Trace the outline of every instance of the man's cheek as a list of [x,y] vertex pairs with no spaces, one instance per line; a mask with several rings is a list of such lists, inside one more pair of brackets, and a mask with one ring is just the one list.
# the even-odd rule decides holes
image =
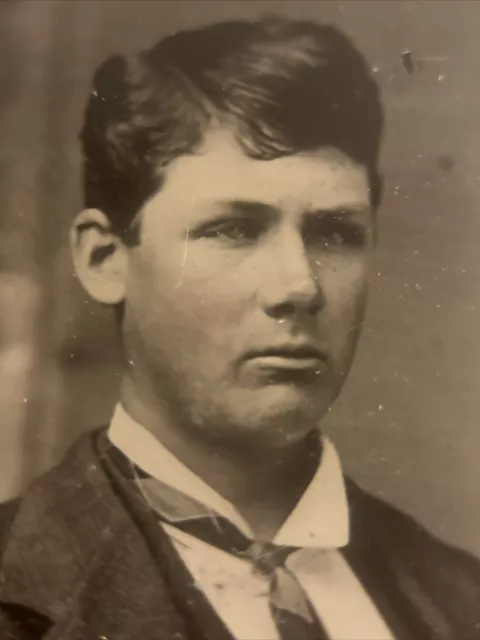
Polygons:
[[237,301],[224,299],[219,302],[213,302],[208,299],[204,299],[196,308],[196,321],[207,335],[215,331],[215,337],[222,339],[227,333],[227,340],[233,337],[232,332],[242,331],[241,321],[243,316],[243,310]]
[[353,315],[355,315],[357,309],[362,306],[366,297],[366,288],[360,283],[352,283],[339,282],[336,286],[333,284],[329,291],[325,291],[326,305],[325,310],[333,324],[347,321]]
[[365,299],[368,289],[368,271],[363,261],[353,261],[349,264],[343,265],[343,268],[337,270],[332,273],[328,283],[328,298],[337,308],[354,308]]
[[[192,277],[183,289],[183,293],[187,292],[186,298],[182,304],[196,314],[199,323],[202,322],[215,324],[220,323],[226,326],[234,325],[238,327],[238,322],[248,307],[249,293],[251,285],[248,286],[248,291],[244,291],[245,281],[239,283],[237,278],[233,277],[231,273],[220,274],[216,273],[210,277],[204,275]],[[210,325],[206,324],[207,331]]]
[[236,298],[229,297],[226,293],[204,292],[192,290],[188,293],[184,290],[180,296],[179,292],[175,298],[171,300],[171,306],[176,322],[186,330],[208,338],[213,341],[223,344],[224,340],[232,340],[232,331],[238,330],[243,306]]
[[364,314],[368,291],[368,286],[364,279],[357,279],[347,284],[343,281],[343,286],[339,286],[337,290],[333,291],[329,299],[327,309],[329,330],[332,343],[337,352],[346,348],[356,337]]

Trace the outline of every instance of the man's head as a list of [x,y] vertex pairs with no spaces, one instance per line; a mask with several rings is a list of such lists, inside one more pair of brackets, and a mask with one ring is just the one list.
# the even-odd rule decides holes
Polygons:
[[342,34],[332,27],[275,19],[261,21],[228,23],[173,35],[132,59],[112,58],[97,72],[82,134],[86,209],[78,218],[72,235],[76,268],[85,287],[99,301],[122,306],[123,342],[129,364],[125,376],[146,402],[159,406],[179,428],[193,430],[204,438],[279,446],[299,439],[314,429],[339,392],[350,367],[365,307],[375,211],[380,196],[377,164],[382,125],[382,111],[377,88],[362,57]]

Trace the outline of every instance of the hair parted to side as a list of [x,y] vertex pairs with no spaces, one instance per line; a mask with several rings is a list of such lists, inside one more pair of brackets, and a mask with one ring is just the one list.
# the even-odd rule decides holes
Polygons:
[[144,202],[162,186],[162,169],[179,155],[195,152],[213,119],[232,126],[238,143],[247,155],[264,160],[327,146],[338,148],[369,169],[373,205],[378,205],[379,189],[377,166],[383,123],[383,112],[378,88],[363,57],[346,36],[333,26],[271,17],[254,22],[240,21],[217,24],[168,36],[153,47],[130,57],[112,57],[103,64],[96,73],[81,135],[84,164],[85,207],[102,209],[118,231],[125,231]]

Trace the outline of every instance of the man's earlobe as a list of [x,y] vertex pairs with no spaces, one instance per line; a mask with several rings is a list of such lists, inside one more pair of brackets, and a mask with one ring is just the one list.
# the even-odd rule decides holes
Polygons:
[[127,264],[128,259],[126,247],[119,236],[113,231],[112,226],[108,218],[102,211],[95,209],[87,209],[78,214],[72,225],[70,233],[70,243],[75,270],[80,282],[93,299],[104,304],[114,305],[122,302],[125,296]]

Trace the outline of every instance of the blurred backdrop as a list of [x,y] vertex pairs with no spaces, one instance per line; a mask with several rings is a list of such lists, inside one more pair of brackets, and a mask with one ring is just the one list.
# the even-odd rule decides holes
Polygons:
[[324,426],[341,450],[347,471],[366,488],[408,511],[441,537],[480,555],[480,435],[478,426],[480,367],[480,96],[478,68],[480,57],[480,3],[465,1],[378,0],[316,1],[179,1],[19,1],[0,4],[0,500],[16,494],[35,476],[52,466],[81,432],[109,421],[118,381],[119,353],[110,313],[87,300],[75,279],[67,247],[69,222],[81,205],[78,135],[92,71],[107,55],[149,45],[168,32],[213,21],[277,13],[335,23],[352,36],[367,57],[383,90],[388,121],[382,162],[386,180],[380,222],[380,236],[369,316],[355,367],[343,394]]

